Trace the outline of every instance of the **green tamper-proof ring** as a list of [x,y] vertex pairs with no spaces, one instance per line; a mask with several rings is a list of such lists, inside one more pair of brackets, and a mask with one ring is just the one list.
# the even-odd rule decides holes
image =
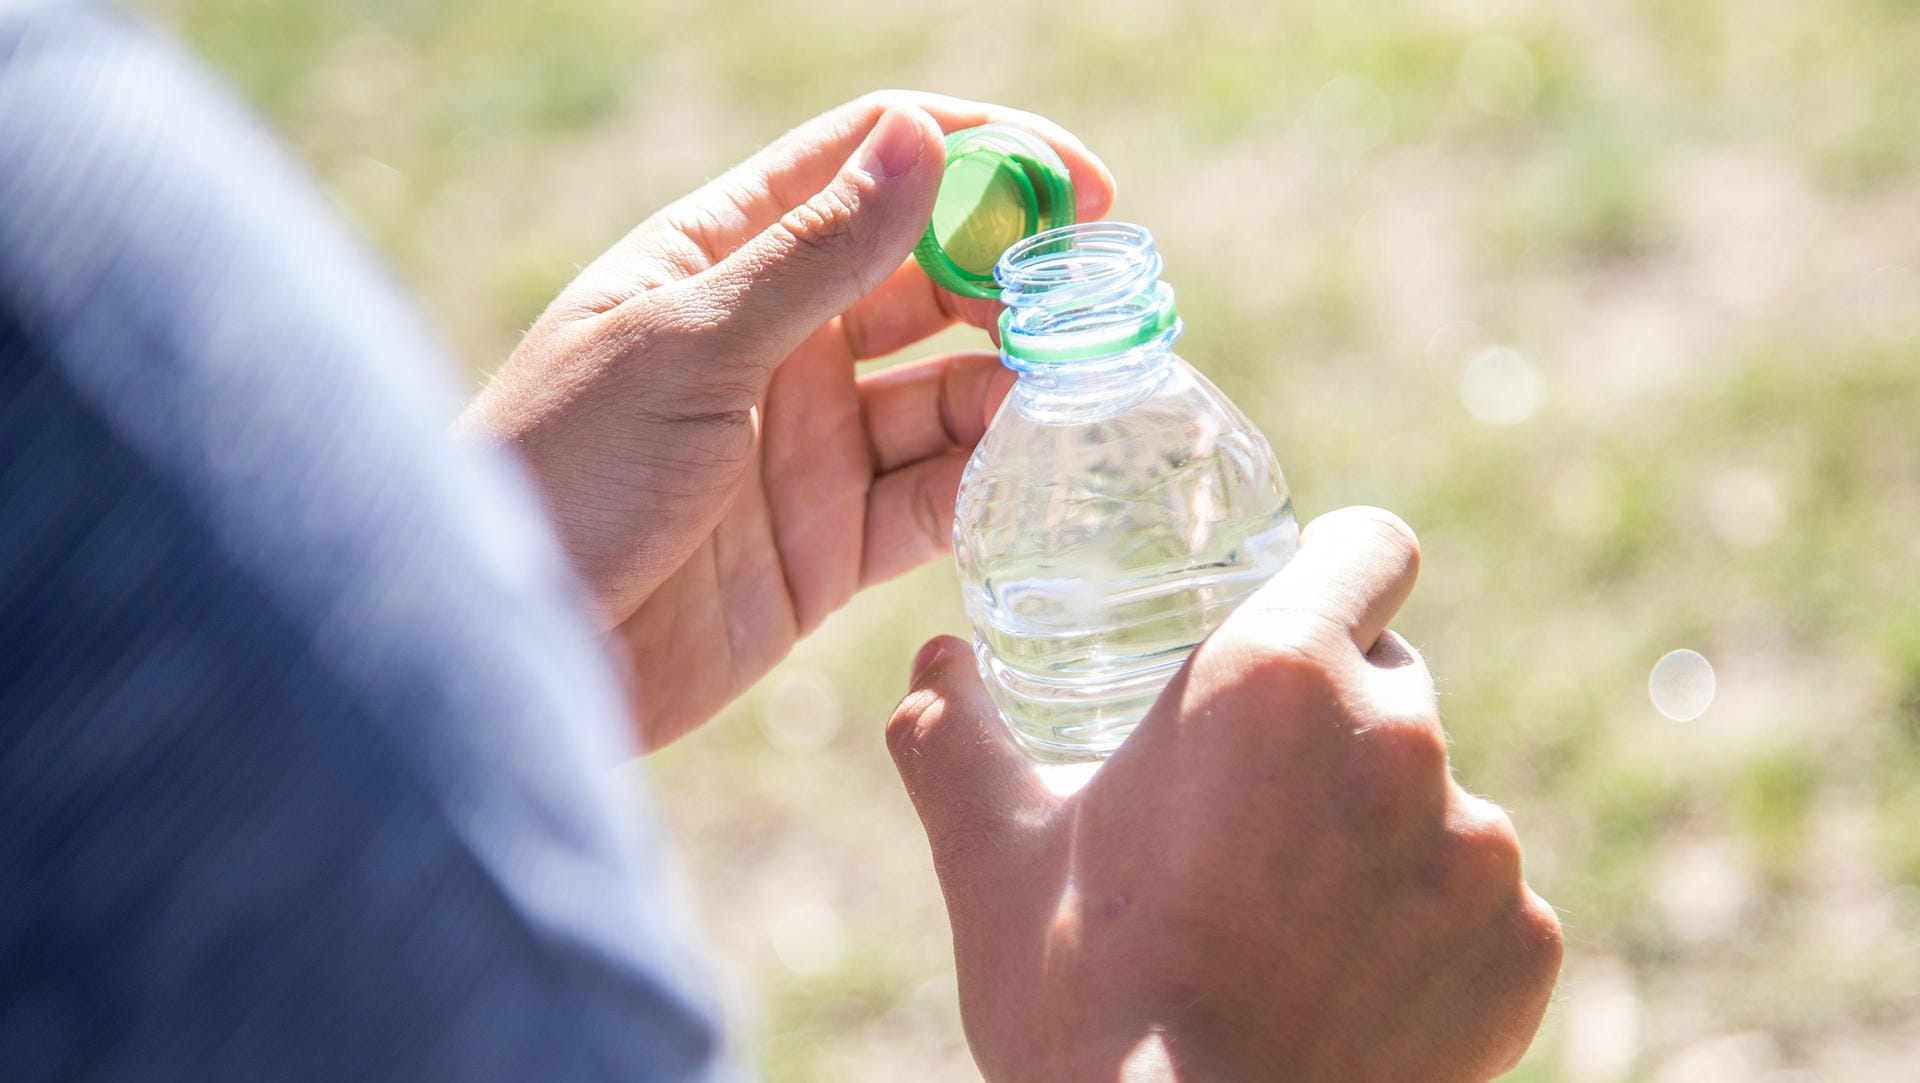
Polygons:
[[1012,362],[1063,363],[1113,355],[1165,337],[1169,342],[1179,337],[1182,327],[1171,288],[1163,283],[1157,283],[1145,303],[1131,318],[1116,325],[1077,333],[1035,335],[1024,332],[1015,324],[1013,308],[1002,311],[999,323],[1002,353]]
[[1056,152],[1035,134],[1010,125],[992,124],[952,132],[946,139],[947,163],[928,227],[913,255],[934,283],[960,296],[993,299],[1001,292],[992,272],[1001,255],[1016,242],[1043,230],[1071,224],[1076,220],[1071,176]]

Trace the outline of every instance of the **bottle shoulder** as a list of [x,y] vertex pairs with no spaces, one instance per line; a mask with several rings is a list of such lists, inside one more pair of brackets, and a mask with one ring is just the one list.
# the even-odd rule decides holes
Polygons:
[[990,423],[972,458],[975,465],[991,466],[1001,459],[1044,472],[1072,473],[1084,468],[1088,461],[1110,457],[1118,448],[1153,447],[1166,454],[1186,458],[1209,453],[1219,445],[1244,446],[1270,458],[1272,454],[1263,433],[1227,396],[1190,364],[1174,355],[1153,382],[1120,404],[1094,395],[1078,402],[1070,389],[1050,392],[1040,403],[1017,385]]
[[1184,361],[1176,363],[1150,392],[1124,410],[1053,411],[1035,417],[1010,396],[973,454],[962,481],[955,526],[958,533],[1074,523],[1088,529],[1169,519],[1185,522],[1268,515],[1288,503],[1286,481],[1264,435],[1227,397]]

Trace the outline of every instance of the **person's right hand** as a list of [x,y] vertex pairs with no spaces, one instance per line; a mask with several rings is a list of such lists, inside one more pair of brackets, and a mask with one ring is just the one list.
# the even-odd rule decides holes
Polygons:
[[1349,508],[1312,523],[1294,560],[1200,647],[1134,734],[1081,791],[1066,798],[1050,793],[1000,721],[963,642],[942,637],[922,649],[913,686],[887,728],[893,755],[926,827],[951,916],[966,1037],[989,1081],[1118,1081],[1163,1056],[1154,1078],[1250,1083],[1261,1080],[1482,1080],[1513,1067],[1537,1030],[1561,963],[1561,932],[1554,910],[1524,885],[1518,841],[1507,815],[1452,782],[1431,679],[1421,658],[1386,625],[1411,591],[1419,557],[1413,534],[1389,513]]

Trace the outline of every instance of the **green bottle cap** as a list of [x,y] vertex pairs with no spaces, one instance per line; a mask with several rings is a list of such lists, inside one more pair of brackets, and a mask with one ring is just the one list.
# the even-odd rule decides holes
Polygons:
[[1004,251],[1030,235],[1075,222],[1074,196],[1069,172],[1053,148],[1033,133],[1010,125],[990,124],[949,133],[946,166],[929,225],[913,255],[934,283],[956,294],[976,298],[996,299],[1000,292],[992,271]]

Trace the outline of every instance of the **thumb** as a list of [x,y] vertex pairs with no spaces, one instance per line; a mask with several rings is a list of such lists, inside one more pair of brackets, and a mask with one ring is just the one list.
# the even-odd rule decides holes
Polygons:
[[759,356],[770,367],[791,353],[805,338],[884,282],[908,257],[928,224],[944,164],[944,144],[939,127],[923,109],[896,106],[886,110],[830,183],[695,279],[715,300],[714,310],[724,314],[722,333],[737,341],[745,356]]
[[954,864],[966,862],[978,848],[994,850],[1042,825],[1057,799],[1044,787],[1033,761],[1018,747],[983,685],[966,643],[945,635],[926,643],[916,660],[912,691],[899,703],[887,728],[887,741],[903,781],[927,831],[936,864],[944,878]]

